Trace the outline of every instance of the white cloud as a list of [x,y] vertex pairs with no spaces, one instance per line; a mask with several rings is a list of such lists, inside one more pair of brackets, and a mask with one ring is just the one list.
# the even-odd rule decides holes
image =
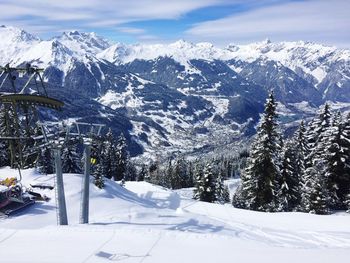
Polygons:
[[335,0],[331,1],[325,0],[311,0],[300,2],[292,2],[260,8],[213,21],[209,21],[197,24],[186,32],[188,38],[194,41],[207,41],[214,40],[221,45],[231,43],[243,43],[270,38],[274,41],[295,40],[308,40],[350,47],[350,17],[349,13],[350,7],[350,1],[346,0]]
[[[0,3],[0,23],[4,23],[17,26],[28,25],[32,26],[45,23],[45,22],[52,23],[66,23],[71,22],[76,24],[71,26],[88,27],[100,27],[115,26],[130,22],[154,19],[176,19],[185,14],[193,10],[200,8],[224,3],[229,0],[179,0],[175,1],[153,0],[106,0],[102,1],[98,0],[60,0],[56,1],[40,0],[2,0]],[[243,0],[233,0],[237,2]]]
[[140,34],[144,34],[145,32],[145,30],[143,29],[131,27],[117,27],[116,30],[123,33],[134,34],[138,35]]

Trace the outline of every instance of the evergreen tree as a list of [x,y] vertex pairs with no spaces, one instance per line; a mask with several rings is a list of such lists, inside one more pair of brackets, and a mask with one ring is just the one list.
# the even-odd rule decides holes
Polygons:
[[105,159],[104,161],[105,156],[103,153],[103,138],[99,136],[97,136],[93,138],[91,146],[91,166],[92,174],[94,177],[94,183],[97,187],[101,189],[105,187],[105,182],[104,178],[106,173],[105,164]]
[[346,209],[347,209],[346,212],[349,213],[350,213],[350,193],[346,195],[345,201]]
[[111,129],[110,128],[105,137],[104,143],[103,143],[101,152],[103,164],[105,171],[105,177],[109,179],[114,178],[115,178],[116,174],[116,149],[114,137]]
[[129,155],[127,151],[126,139],[125,138],[123,134],[121,134],[118,138],[116,148],[116,172],[114,176],[114,179],[117,180],[122,180],[124,177],[124,180],[126,175],[129,159]]
[[126,172],[125,170],[124,180],[127,181],[136,181],[137,177],[137,171],[135,166],[133,162],[129,161],[127,163]]
[[193,193],[193,198],[197,200],[200,200],[201,193],[203,190],[202,186],[203,182],[203,168],[201,163],[197,160],[197,161],[194,168],[195,186]]
[[296,208],[299,203],[301,199],[300,190],[300,181],[298,171],[299,167],[297,162],[298,160],[297,156],[298,154],[295,148],[294,141],[292,141],[285,144],[283,152],[282,163],[281,179],[280,184],[281,186],[278,192],[278,196],[279,210],[282,211],[291,211]]
[[[302,177],[303,186],[302,189],[301,209],[306,212],[312,212],[318,213],[313,207],[311,195],[316,196],[314,187],[318,187],[324,183],[326,179],[326,174],[328,153],[330,146],[330,136],[331,116],[330,109],[327,103],[325,105],[318,117],[311,122],[308,129],[307,136],[309,152],[306,158],[306,162],[305,163],[306,167]],[[322,200],[329,200],[327,195],[329,191],[318,192],[318,197],[322,196]],[[325,184],[326,188],[327,184]]]
[[160,185],[159,181],[160,182],[162,181],[160,169],[158,161],[150,164],[149,169],[147,176],[146,178],[145,176],[145,181],[150,183]]
[[94,183],[97,187],[101,189],[104,188],[105,184],[104,179],[105,170],[104,167],[103,162],[104,161],[100,160],[101,161],[96,164],[96,168],[94,172]]
[[[22,152],[26,152],[31,150],[36,144],[35,140],[32,138],[42,135],[41,127],[37,126],[31,127],[28,122],[25,124],[26,130],[20,135],[27,138],[24,143],[23,141],[22,148]],[[31,168],[36,166],[36,162],[40,153],[39,149],[38,151],[24,157],[22,161],[22,164],[24,168]],[[27,121],[25,117],[25,121]]]
[[301,121],[299,128],[296,133],[296,136],[293,138],[295,146],[295,152],[296,172],[297,173],[299,177],[301,177],[306,167],[306,156],[308,155],[309,151],[308,144],[306,136],[306,130],[305,126],[304,121]]
[[6,141],[2,140],[0,140],[0,167],[6,166],[10,165],[8,151],[8,147]]
[[174,189],[178,189],[188,187],[187,185],[188,179],[187,168],[186,164],[187,165],[186,161],[182,158],[180,158],[176,160],[175,163],[171,176],[171,188]]
[[208,202],[212,202],[216,201],[215,194],[215,181],[211,164],[207,163],[203,172],[199,169],[197,169],[196,174],[196,187],[194,191],[194,198],[198,200]]
[[63,150],[62,151],[62,171],[65,173],[82,173],[81,165],[81,161],[77,152],[77,142],[73,140],[69,140],[64,146]]
[[307,205],[306,210],[311,213],[320,214],[328,214],[329,212],[329,195],[326,186],[326,182],[323,171],[323,164],[321,163],[317,163],[316,165],[310,168],[311,174],[313,178],[311,182],[310,192],[309,197],[309,202],[307,202]]
[[242,190],[243,188],[242,184],[238,186],[233,196],[232,197],[232,205],[237,208],[245,209],[247,208],[246,201],[246,197],[247,191],[244,191]]
[[330,196],[330,202],[331,208],[336,209],[346,209],[345,201],[346,197],[350,190],[350,173],[349,169],[350,161],[350,137],[348,133],[346,122],[343,123],[340,112],[338,112],[334,118],[332,125],[329,129],[330,129],[330,134],[329,138],[330,146],[328,149],[328,153],[326,157],[327,165],[326,170],[327,188],[329,192]]
[[216,179],[215,190],[215,200],[221,204],[228,203],[230,202],[230,195],[228,187],[224,184],[224,178],[222,174],[225,171],[223,171],[219,173]]
[[[52,154],[51,149],[47,147],[42,147],[44,148],[39,148],[36,154],[35,159],[36,160],[32,162],[34,163],[40,173],[45,174],[50,174],[54,173],[54,162]],[[35,132],[34,136],[37,137],[43,135],[42,130],[41,132],[41,127],[37,126],[36,126],[34,132],[35,130]],[[35,142],[33,146],[38,147],[38,142]]]
[[37,167],[40,173],[45,174],[50,174],[54,173],[54,162],[51,150],[49,148],[45,147],[46,148],[40,149],[38,158],[36,163],[36,167]]
[[[279,183],[281,179],[281,138],[277,128],[278,124],[277,123],[276,104],[273,96],[271,93],[265,105],[265,112],[258,128],[257,135],[252,145],[252,149],[248,161],[247,167],[242,177],[242,187],[238,193],[244,197],[244,207],[248,209],[262,211],[275,211],[278,209],[277,198],[277,194],[279,187]],[[243,200],[240,198],[236,198],[233,200]]]
[[170,189],[171,189],[173,185],[175,180],[174,179],[174,168],[172,164],[172,160],[170,159],[169,159],[165,168],[164,174],[164,178],[159,178],[159,180],[158,184]]
[[141,169],[138,174],[137,179],[137,181],[144,181],[147,176],[147,168],[145,164],[142,164]]
[[[15,137],[19,135],[16,133],[15,124],[13,120],[14,118],[14,111],[12,106],[2,104],[0,110],[0,136],[7,137]],[[8,165],[12,167],[10,168],[15,168],[18,161],[16,154],[16,150],[17,146],[16,142],[13,140],[3,140],[1,142],[0,149],[2,158],[1,162],[3,167]]]
[[186,187],[194,187],[194,167],[192,162],[189,162],[187,166],[187,176]]

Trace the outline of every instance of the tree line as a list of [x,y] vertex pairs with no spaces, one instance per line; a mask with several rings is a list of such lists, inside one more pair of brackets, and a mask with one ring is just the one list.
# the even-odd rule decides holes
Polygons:
[[332,113],[329,105],[325,104],[319,115],[306,125],[302,122],[292,138],[283,140],[281,134],[276,112],[276,103],[271,93],[265,106],[265,112],[259,124],[257,134],[251,146],[250,156],[247,160],[247,166],[241,177],[241,185],[234,195],[232,202],[235,207],[259,211],[273,212],[278,211],[299,211],[320,214],[328,214],[331,210],[350,209],[350,114],[344,118],[340,112]]

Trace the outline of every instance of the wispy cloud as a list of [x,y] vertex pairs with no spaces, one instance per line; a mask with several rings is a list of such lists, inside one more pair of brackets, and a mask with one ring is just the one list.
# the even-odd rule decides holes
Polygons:
[[117,27],[116,30],[120,32],[126,33],[139,35],[140,34],[144,34],[145,32],[145,30],[143,29],[131,27]]
[[264,7],[212,21],[208,21],[196,24],[186,32],[187,37],[195,41],[207,41],[213,39],[222,45],[230,43],[242,43],[261,40],[265,38],[270,38],[274,41],[295,40],[305,40],[314,41],[350,47],[350,17],[349,13],[350,7],[350,1],[346,0],[311,0],[309,1],[299,1]]
[[[63,23],[62,27],[66,27],[65,24],[69,22],[76,26],[88,28],[95,27],[99,27],[116,26],[130,22],[154,19],[177,19],[188,12],[196,9],[213,5],[225,3],[225,0],[180,0],[174,1],[152,0],[130,0],[126,1],[122,0],[61,0],[57,1],[37,0],[2,0],[0,3],[0,22],[21,26],[29,25],[32,27],[39,24],[49,23]],[[25,18],[26,22],[22,22]]]

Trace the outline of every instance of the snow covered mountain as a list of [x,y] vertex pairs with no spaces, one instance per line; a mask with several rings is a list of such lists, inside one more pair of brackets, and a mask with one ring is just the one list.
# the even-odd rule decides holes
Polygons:
[[115,44],[92,33],[68,32],[48,40],[42,40],[17,28],[0,26],[0,65],[10,64],[14,66],[21,65],[28,62],[46,69],[44,75],[50,94],[65,101],[65,110],[55,116],[62,118],[78,118],[82,120],[104,122],[110,126],[117,132],[124,132],[130,144],[130,149],[134,155],[145,151],[145,156],[153,158],[159,153],[200,152],[213,150],[238,141],[254,132],[254,127],[262,110],[265,99],[269,91],[273,90],[279,102],[279,111],[284,122],[292,122],[312,115],[320,104],[328,100],[346,107],[350,101],[350,51],[308,42],[289,42],[273,43],[265,41],[248,45],[230,45],[226,48],[218,48],[209,43],[194,44],[181,40],[171,44],[143,45],[127,45],[120,43]]

